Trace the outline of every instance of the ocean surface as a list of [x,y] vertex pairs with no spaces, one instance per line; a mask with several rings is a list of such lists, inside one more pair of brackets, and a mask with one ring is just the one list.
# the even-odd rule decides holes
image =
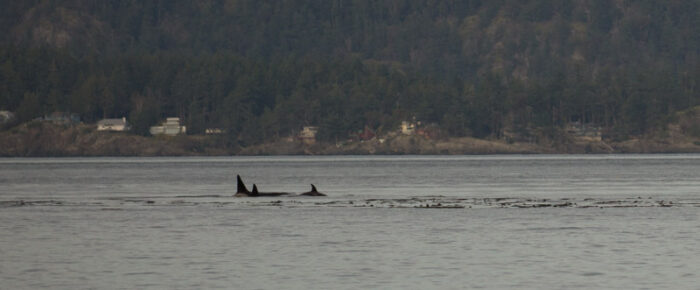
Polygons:
[[[387,156],[152,158],[0,158],[0,289],[577,289],[700,289],[700,155],[681,155]],[[237,173],[251,189],[254,183],[263,191],[306,192],[312,183],[328,197],[235,198]]]

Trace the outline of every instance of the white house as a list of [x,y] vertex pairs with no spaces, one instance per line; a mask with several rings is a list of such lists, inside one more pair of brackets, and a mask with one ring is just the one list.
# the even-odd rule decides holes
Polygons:
[[120,132],[127,131],[129,128],[128,124],[125,117],[120,118],[122,119],[103,119],[97,122],[97,130],[100,131],[116,131]]
[[415,129],[416,125],[414,123],[406,121],[402,121],[401,128],[400,130],[402,134],[407,135],[412,135],[415,133]]
[[176,117],[170,117],[165,119],[167,121],[160,126],[154,126],[150,127],[150,131],[151,135],[164,135],[173,136],[181,134],[186,134],[186,127],[180,125],[180,118]]

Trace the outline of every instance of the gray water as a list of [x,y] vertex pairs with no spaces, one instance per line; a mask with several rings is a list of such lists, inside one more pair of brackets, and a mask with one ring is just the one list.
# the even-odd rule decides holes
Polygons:
[[[700,284],[700,172],[700,155],[609,155],[601,156],[502,156],[288,157],[0,159],[0,289],[370,289],[697,289]],[[329,197],[234,198],[236,173],[250,185],[257,183],[263,191],[305,192],[312,182]],[[437,203],[454,205],[458,208],[434,208]]]

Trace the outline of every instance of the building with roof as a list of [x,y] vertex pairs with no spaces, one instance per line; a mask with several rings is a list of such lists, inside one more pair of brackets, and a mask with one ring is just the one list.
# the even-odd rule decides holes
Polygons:
[[123,118],[109,119],[103,119],[97,122],[97,130],[100,131],[111,131],[120,132],[127,131],[129,130],[129,126],[127,122],[125,117],[121,117]]
[[173,136],[181,134],[186,134],[186,127],[181,125],[180,124],[180,117],[168,117],[162,125],[158,126],[152,126],[149,131],[151,135],[162,135]]
[[308,145],[312,145],[316,143],[316,136],[319,129],[318,127],[314,126],[304,126],[302,130],[299,134],[298,136],[299,140],[303,143]]
[[46,122],[50,122],[58,124],[62,124],[67,125],[80,123],[80,117],[78,114],[67,112],[53,112],[39,119]]

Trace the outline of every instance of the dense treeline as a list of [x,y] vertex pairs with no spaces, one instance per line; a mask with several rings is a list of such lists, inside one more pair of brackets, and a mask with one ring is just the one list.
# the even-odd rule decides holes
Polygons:
[[136,133],[147,134],[147,128],[165,116],[181,116],[192,133],[202,133],[205,128],[225,128],[231,144],[251,144],[292,134],[304,125],[320,125],[322,138],[332,140],[367,126],[380,130],[393,130],[401,120],[414,119],[437,124],[452,136],[500,137],[506,132],[524,136],[538,132],[553,132],[572,121],[601,125],[611,137],[620,138],[660,130],[674,112],[700,104],[700,60],[700,1],[528,0],[469,1],[431,0],[336,0],[122,1],[84,0],[38,1],[3,2],[1,28],[8,32],[0,37],[0,109],[15,111],[23,121],[54,111],[72,111],[91,122],[104,117],[129,117]]

